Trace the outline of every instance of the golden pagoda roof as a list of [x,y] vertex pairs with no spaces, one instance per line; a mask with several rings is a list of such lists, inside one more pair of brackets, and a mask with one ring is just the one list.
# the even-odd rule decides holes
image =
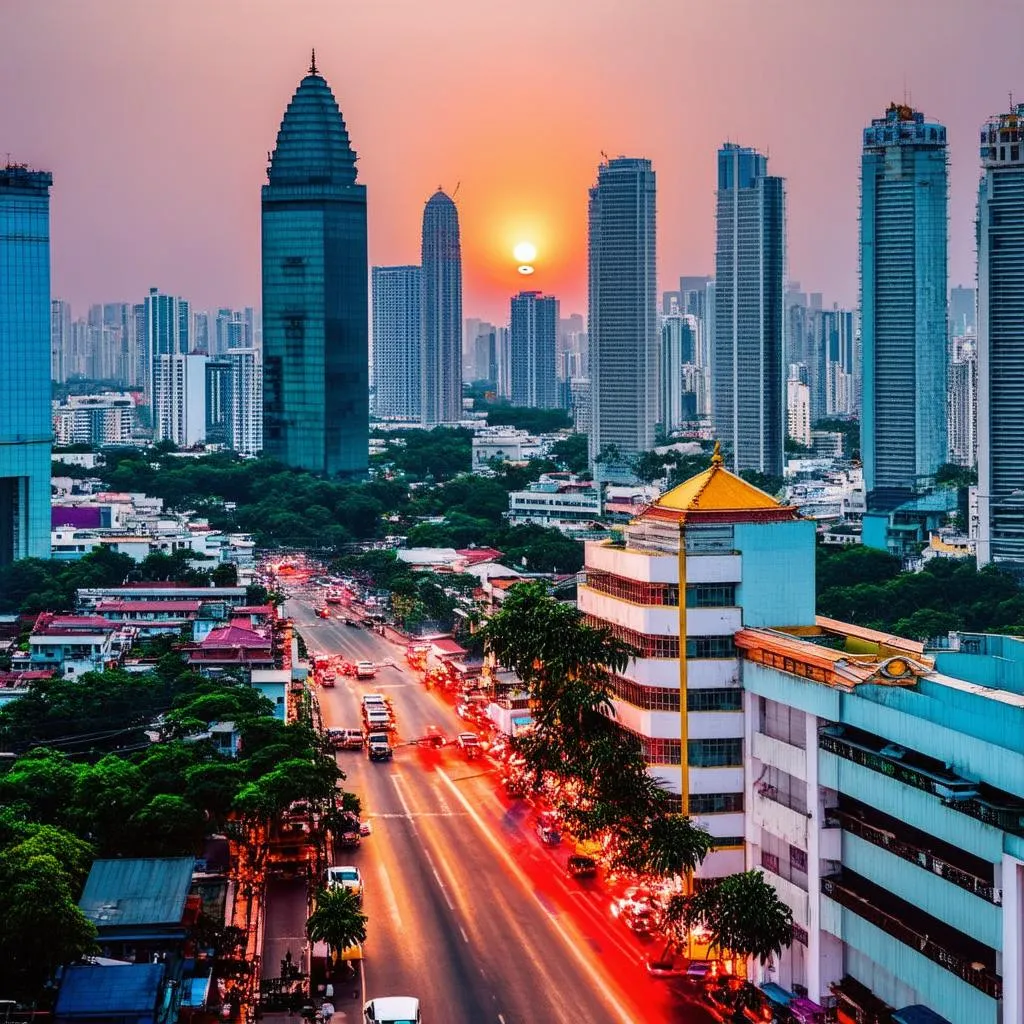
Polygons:
[[719,445],[717,441],[709,468],[663,494],[651,507],[679,512],[723,512],[779,509],[785,507],[772,496],[749,483],[725,468]]

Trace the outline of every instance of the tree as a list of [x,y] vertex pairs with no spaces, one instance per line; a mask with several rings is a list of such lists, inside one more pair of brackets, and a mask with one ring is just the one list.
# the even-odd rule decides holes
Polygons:
[[589,467],[588,438],[586,434],[576,433],[559,440],[552,445],[549,452],[550,458],[566,471],[578,474],[585,473]]
[[694,824],[691,819],[680,814],[666,814],[652,819],[647,830],[629,834],[624,842],[622,852],[617,861],[620,866],[639,874],[669,878],[686,876],[697,868],[711,850],[713,839],[706,830]]
[[700,924],[709,935],[709,945],[724,954],[727,950],[744,958],[755,957],[763,964],[792,943],[792,911],[779,897],[775,889],[765,880],[762,871],[755,870],[728,876],[695,892],[685,905],[685,923],[688,928]]
[[37,748],[18,758],[6,773],[0,777],[0,805],[18,807],[26,820],[51,824],[65,824],[82,768],[68,760],[64,754],[46,748]]
[[307,920],[306,931],[311,942],[325,942],[338,955],[349,947],[366,941],[366,915],[362,913],[358,895],[343,885],[318,890],[315,908]]
[[[135,835],[131,850],[138,856],[163,857],[197,852],[200,848],[206,827],[206,819],[202,811],[180,796],[161,794],[154,797],[133,815],[130,823]],[[128,852],[122,848],[119,853]]]
[[210,576],[211,582],[217,586],[222,587],[233,587],[237,585],[238,581],[238,570],[236,565],[230,562],[226,562],[218,565],[211,571]]

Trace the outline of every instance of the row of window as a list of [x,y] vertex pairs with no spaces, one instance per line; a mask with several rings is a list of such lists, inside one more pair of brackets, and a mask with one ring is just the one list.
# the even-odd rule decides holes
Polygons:
[[[742,738],[710,738],[689,740],[687,744],[688,763],[691,768],[742,767]],[[645,761],[649,764],[670,765],[681,765],[681,740],[675,739],[645,737],[630,730],[625,730],[636,736],[640,743]]]
[[[592,615],[584,615],[584,622],[596,628],[606,628],[619,639],[629,644],[637,650],[637,657],[676,659],[680,658],[680,645],[678,636],[644,634],[620,625],[609,622]],[[698,636],[686,638],[685,650],[687,659],[723,659],[736,657],[736,649],[732,634],[721,636]]]
[[742,793],[720,793],[718,794],[691,794],[689,798],[689,810],[691,815],[703,815],[721,813],[738,813],[744,811],[744,799]]
[[[651,583],[633,580],[600,570],[587,570],[587,585],[593,589],[619,599],[646,606],[679,606],[679,584]],[[687,585],[685,589],[686,608],[736,607],[736,583],[702,583]]]

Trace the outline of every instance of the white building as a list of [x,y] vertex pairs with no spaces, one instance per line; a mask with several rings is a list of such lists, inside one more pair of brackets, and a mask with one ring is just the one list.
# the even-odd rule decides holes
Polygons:
[[199,354],[158,355],[154,361],[154,440],[159,441],[169,440],[179,447],[191,447],[204,442],[206,434],[206,368],[209,357]]
[[978,377],[977,346],[972,334],[962,339],[954,339],[954,349],[959,352],[950,363],[948,396],[949,452],[950,461],[962,466],[973,467],[977,465],[977,423]]
[[419,265],[372,267],[374,412],[377,417],[405,421],[419,421],[421,405],[421,304],[422,274]]
[[53,403],[54,443],[64,446],[76,444],[101,445],[132,444],[135,409],[133,397],[129,393],[108,392],[91,395],[73,395],[60,402]]
[[261,352],[254,348],[244,349],[230,349],[224,356],[232,365],[229,418],[230,444],[233,450],[249,454],[259,453],[263,447],[263,367]]
[[526,431],[508,427],[486,428],[472,438],[472,471],[478,472],[489,468],[493,459],[502,462],[521,462],[542,454],[543,447],[540,440]]
[[552,473],[543,475],[524,490],[510,492],[507,517],[511,526],[533,524],[557,529],[566,534],[590,533],[602,517],[602,502],[600,489],[594,483],[582,481],[570,473]]
[[794,376],[791,369],[791,375],[787,383],[787,428],[788,436],[805,447],[810,447],[811,443],[810,390],[807,385]]

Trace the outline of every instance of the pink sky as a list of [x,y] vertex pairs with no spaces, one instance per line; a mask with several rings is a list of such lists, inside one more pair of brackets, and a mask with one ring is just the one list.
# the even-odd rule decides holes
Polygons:
[[[1006,109],[1010,89],[1024,97],[1024,3],[1015,0],[479,0],[0,0],[0,155],[53,171],[53,291],[83,313],[89,301],[139,300],[150,285],[190,297],[197,308],[259,304],[259,190],[283,110],[307,66],[311,44],[341,106],[360,158],[360,180],[368,186],[371,263],[418,262],[421,206],[439,183],[450,191],[460,182],[466,315],[505,319],[508,296],[527,283],[562,297],[563,314],[586,305],[586,200],[602,152],[651,157],[658,175],[659,277],[664,289],[680,274],[713,271],[715,150],[726,139],[769,151],[771,172],[788,178],[789,276],[832,301],[855,302],[860,128],[906,90],[915,106],[948,126],[951,145],[950,283],[973,282],[977,131],[985,116]],[[517,276],[510,246],[522,237],[537,242],[539,271],[529,280]]]

